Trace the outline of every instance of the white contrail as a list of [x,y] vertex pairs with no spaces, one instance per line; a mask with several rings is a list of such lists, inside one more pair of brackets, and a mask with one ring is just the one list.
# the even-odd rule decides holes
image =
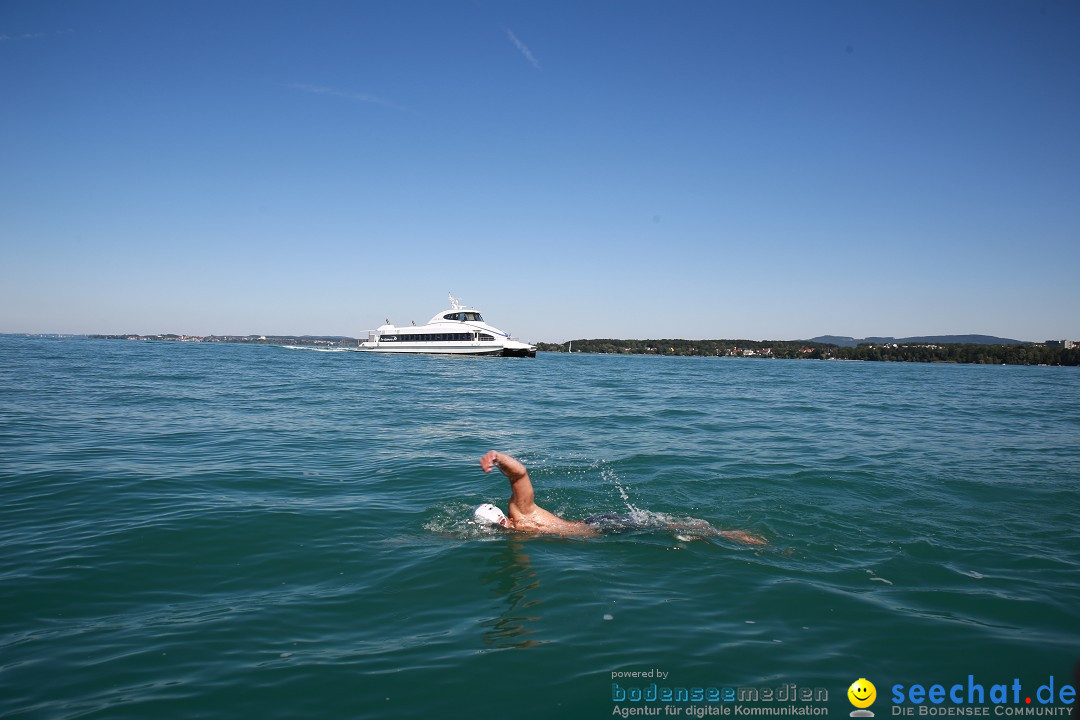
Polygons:
[[503,29],[511,41],[531,65],[538,70],[541,69],[538,61],[529,48],[508,28],[503,27]]

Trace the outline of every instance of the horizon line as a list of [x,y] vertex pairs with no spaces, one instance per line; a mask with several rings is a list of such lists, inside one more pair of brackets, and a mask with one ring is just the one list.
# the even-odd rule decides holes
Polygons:
[[[552,345],[564,345],[570,342],[580,341],[585,342],[607,340],[625,342],[675,341],[680,342],[753,342],[757,343],[774,342],[814,342],[822,344],[837,344],[831,339],[861,342],[880,341],[900,342],[939,339],[958,337],[980,337],[1009,342],[993,344],[1042,344],[1049,341],[1067,340],[1068,336],[1049,337],[1043,340],[1025,340],[981,333],[947,333],[900,336],[874,335],[859,337],[826,334],[809,337],[752,339],[748,337],[712,338],[648,337],[576,337],[561,341],[536,340],[536,342]],[[210,333],[160,332],[153,333],[137,332],[66,332],[44,331],[1,331],[0,336],[42,337],[47,336],[65,337],[118,336],[157,337],[171,336],[201,338],[224,338],[228,337],[249,338],[310,338],[350,340],[361,340],[362,338],[349,335],[326,333],[322,334],[308,333]]]

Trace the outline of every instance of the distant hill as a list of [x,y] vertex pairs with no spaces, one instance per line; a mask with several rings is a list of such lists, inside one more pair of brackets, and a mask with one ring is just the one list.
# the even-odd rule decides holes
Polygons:
[[863,343],[878,344],[908,344],[915,343],[948,344],[1005,345],[1013,345],[1026,344],[1025,341],[982,335],[945,335],[943,336],[925,336],[901,338],[885,337],[871,337],[860,339],[844,336],[821,336],[810,339],[809,342],[832,344],[842,347],[855,347]]

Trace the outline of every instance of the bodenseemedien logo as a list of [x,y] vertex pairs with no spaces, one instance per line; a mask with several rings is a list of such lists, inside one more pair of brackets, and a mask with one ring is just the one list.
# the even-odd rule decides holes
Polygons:
[[874,713],[866,708],[873,704],[876,698],[876,688],[871,682],[864,678],[860,678],[849,686],[847,695],[849,700],[856,709],[850,713],[850,717],[874,717]]

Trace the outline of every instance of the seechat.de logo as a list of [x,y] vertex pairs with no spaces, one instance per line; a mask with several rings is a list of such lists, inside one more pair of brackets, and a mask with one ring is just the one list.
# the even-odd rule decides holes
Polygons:
[[874,717],[874,713],[866,708],[873,704],[876,698],[876,688],[871,682],[864,678],[860,678],[853,683],[849,688],[847,694],[849,700],[856,709],[850,713],[850,717]]

